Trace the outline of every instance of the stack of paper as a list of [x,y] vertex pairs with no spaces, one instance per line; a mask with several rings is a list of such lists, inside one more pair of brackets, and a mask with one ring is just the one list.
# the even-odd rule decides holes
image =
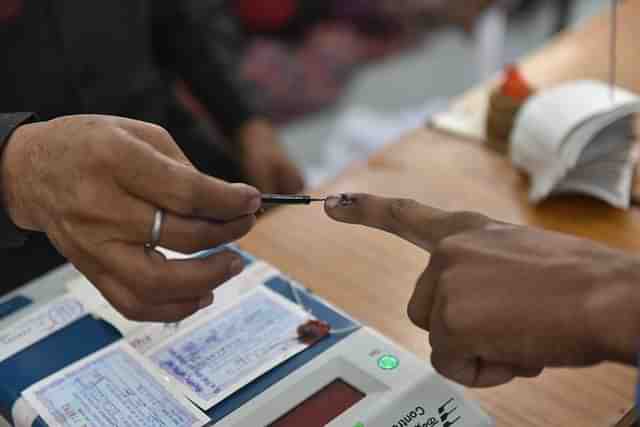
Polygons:
[[640,97],[618,87],[612,92],[607,84],[591,81],[578,81],[540,92],[527,102],[517,117],[511,141],[511,158],[515,165],[529,173],[532,182],[530,201],[538,202],[553,194],[570,193],[582,193],[598,198],[616,207],[629,208],[633,173],[633,163],[631,152],[634,141],[633,128],[633,115],[640,110]]

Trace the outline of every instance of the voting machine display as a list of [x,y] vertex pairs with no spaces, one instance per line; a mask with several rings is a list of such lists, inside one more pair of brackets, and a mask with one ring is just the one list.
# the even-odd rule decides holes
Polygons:
[[[493,425],[492,420],[456,386],[440,377],[429,365],[370,328],[365,327],[264,262],[243,253],[248,267],[243,273],[215,291],[215,304],[178,324],[139,323],[126,320],[81,276],[66,285],[67,292],[50,301],[36,301],[37,309],[24,316],[19,316],[0,332],[0,414],[14,427],[147,426],[180,427],[222,426],[307,427],[483,427]],[[14,297],[0,306],[20,310]]]

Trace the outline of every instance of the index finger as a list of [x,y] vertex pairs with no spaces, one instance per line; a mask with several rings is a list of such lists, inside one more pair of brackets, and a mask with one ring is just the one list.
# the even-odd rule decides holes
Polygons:
[[325,210],[330,217],[338,221],[353,224],[358,224],[379,229],[396,235],[428,251],[432,252],[443,239],[465,231],[484,227],[490,222],[488,218],[480,214],[468,212],[449,212],[433,207],[421,204],[411,199],[386,198],[365,194],[344,194],[338,197],[330,197],[325,206]]

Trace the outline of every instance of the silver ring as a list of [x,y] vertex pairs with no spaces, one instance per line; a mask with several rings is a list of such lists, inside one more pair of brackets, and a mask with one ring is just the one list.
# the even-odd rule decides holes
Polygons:
[[164,211],[161,209],[157,209],[154,216],[154,220],[151,232],[151,238],[150,242],[145,246],[150,249],[155,249],[160,241],[162,228],[164,217]]

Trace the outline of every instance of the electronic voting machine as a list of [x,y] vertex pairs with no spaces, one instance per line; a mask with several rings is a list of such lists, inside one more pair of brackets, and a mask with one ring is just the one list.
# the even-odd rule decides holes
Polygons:
[[[32,309],[11,316],[0,323],[0,410],[9,425],[20,427],[133,426],[194,427],[213,425],[223,427],[486,427],[494,423],[475,403],[464,396],[461,388],[440,377],[428,364],[311,293],[269,265],[244,254],[248,266],[242,274],[216,290],[216,303],[179,324],[135,323],[122,318],[85,279],[76,273],[65,285],[66,292],[46,301],[35,301]],[[20,295],[0,302],[0,307],[19,306]]]

